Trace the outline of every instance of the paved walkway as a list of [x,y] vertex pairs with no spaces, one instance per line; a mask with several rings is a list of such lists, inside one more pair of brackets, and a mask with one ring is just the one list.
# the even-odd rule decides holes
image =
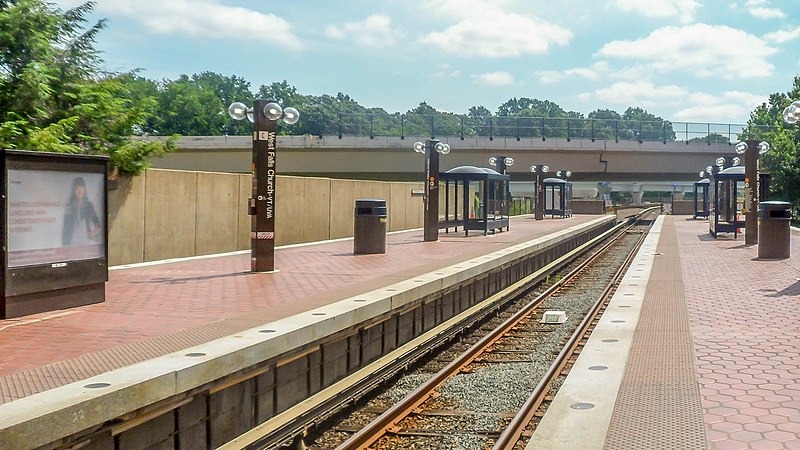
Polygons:
[[[648,303],[646,298],[625,378],[607,440],[608,448],[694,448],[727,449],[800,449],[800,290],[800,233],[792,232],[792,258],[781,260],[758,260],[756,246],[745,245],[742,237],[714,239],[707,234],[707,222],[688,219],[681,216],[667,216],[658,249],[663,261],[655,263],[648,286],[648,297],[657,296],[660,301]],[[704,430],[699,431],[692,421],[702,421]]]
[[249,272],[249,254],[211,258],[111,271],[105,303],[0,321],[0,403],[9,401],[232,334],[444,267],[595,219],[600,216],[575,216],[571,218],[536,221],[528,216],[512,219],[510,231],[484,237],[475,231],[468,238],[461,233],[440,234],[440,242],[422,242],[422,230],[388,235],[385,255],[352,255],[352,240],[281,249],[276,252],[277,274],[253,274]]

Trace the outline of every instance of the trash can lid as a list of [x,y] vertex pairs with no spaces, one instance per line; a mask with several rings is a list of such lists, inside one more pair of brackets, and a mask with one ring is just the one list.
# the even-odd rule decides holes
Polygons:
[[386,200],[382,199],[356,199],[355,202],[356,206],[361,207],[379,207],[386,206]]
[[781,201],[762,201],[764,202],[759,202],[759,206],[764,205],[764,207],[773,208],[782,207],[787,208],[791,205],[790,204],[789,202]]

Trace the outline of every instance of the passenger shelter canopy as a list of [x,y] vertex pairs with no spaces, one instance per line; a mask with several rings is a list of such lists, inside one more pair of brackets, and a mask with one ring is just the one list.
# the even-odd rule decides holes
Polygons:
[[548,178],[543,180],[544,200],[544,215],[550,214],[552,217],[559,216],[563,218],[567,217],[571,217],[572,213],[571,204],[572,199],[573,183],[559,178]]
[[696,219],[700,217],[707,219],[709,216],[709,205],[710,195],[709,197],[710,181],[707,177],[694,183],[694,198],[693,202],[694,206],[693,218]]
[[715,238],[720,233],[734,233],[734,238],[738,237],[739,230],[745,228],[745,224],[743,207],[744,201],[745,168],[741,166],[734,166],[722,170],[713,177],[713,201],[714,209],[711,213],[712,217],[709,221],[709,231]]
[[485,236],[490,232],[509,230],[509,210],[510,200],[509,186],[510,176],[501,174],[491,169],[471,166],[462,166],[451,169],[439,176],[445,185],[444,194],[444,217],[439,224],[439,229],[444,228],[447,233],[451,227],[456,231],[461,226],[468,237],[469,230],[482,230]]

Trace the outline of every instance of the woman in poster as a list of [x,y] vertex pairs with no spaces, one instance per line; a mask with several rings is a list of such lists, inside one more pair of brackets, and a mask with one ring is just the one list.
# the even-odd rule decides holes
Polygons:
[[99,242],[101,230],[100,222],[93,205],[87,198],[85,182],[82,177],[76,177],[73,182],[70,198],[66,206],[63,231],[62,232],[62,245],[67,246],[74,246],[93,245]]

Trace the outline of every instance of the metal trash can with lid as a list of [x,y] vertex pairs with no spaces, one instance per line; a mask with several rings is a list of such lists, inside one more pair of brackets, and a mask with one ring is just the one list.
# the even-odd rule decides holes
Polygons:
[[386,243],[386,232],[387,214],[386,201],[382,199],[355,199],[354,224],[354,254],[372,254],[385,253]]
[[790,204],[788,202],[776,201],[759,202],[758,218],[759,222],[758,235],[758,258],[790,258],[790,238],[791,232],[790,228],[791,212]]

